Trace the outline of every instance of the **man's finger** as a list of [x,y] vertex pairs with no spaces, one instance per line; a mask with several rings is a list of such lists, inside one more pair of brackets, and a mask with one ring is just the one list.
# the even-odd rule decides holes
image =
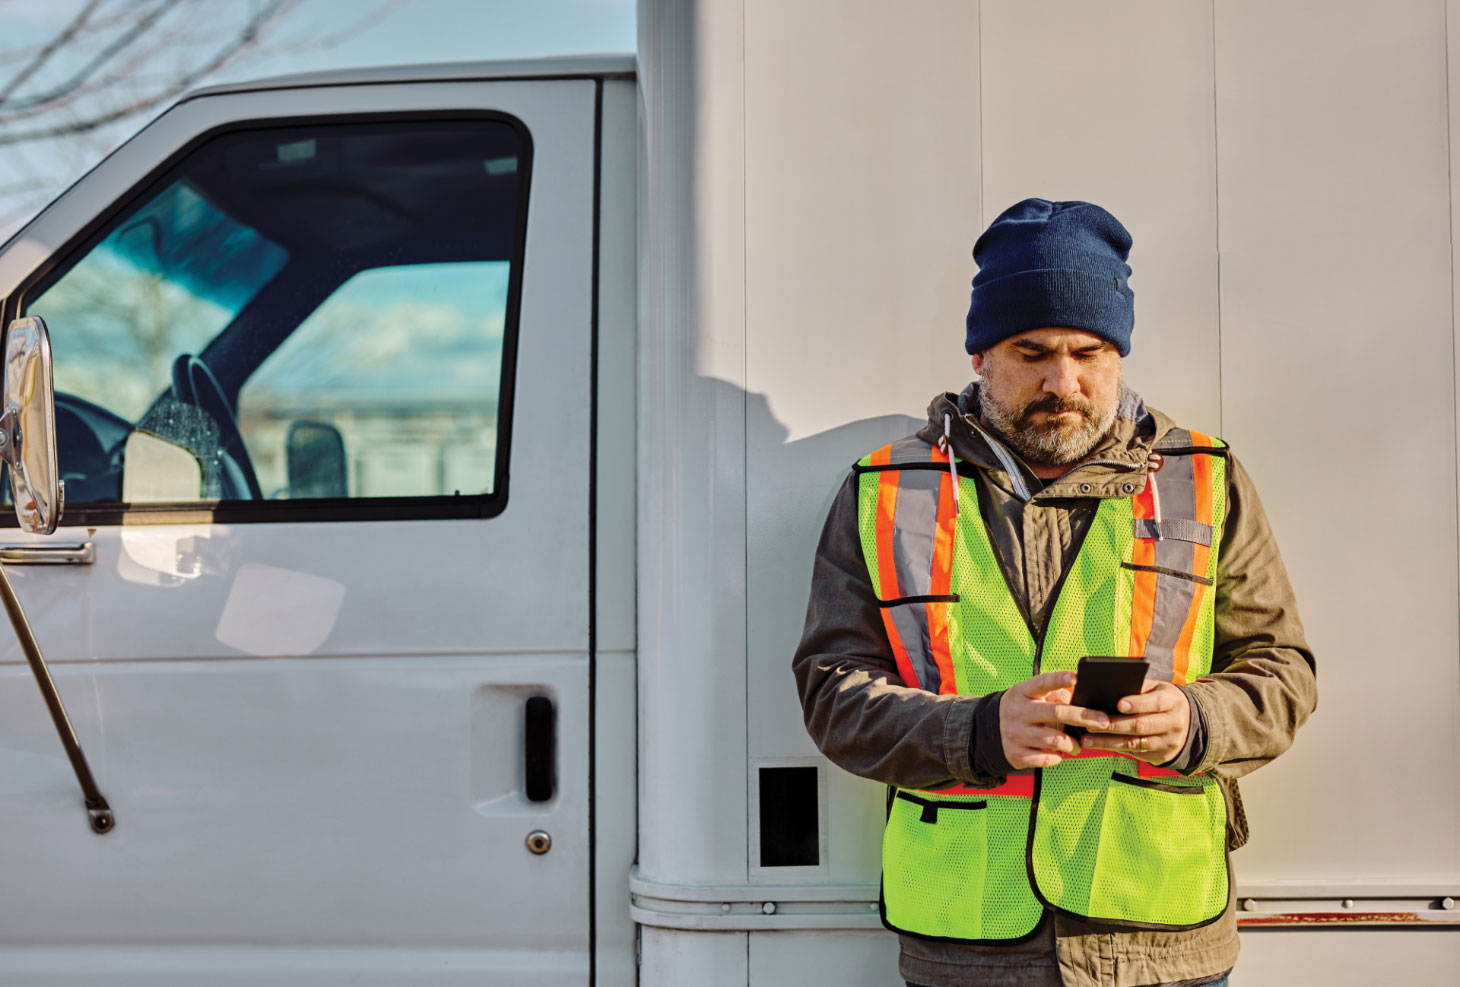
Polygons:
[[1051,729],[1046,726],[1027,726],[1017,732],[1013,738],[1014,745],[1026,751],[1033,750],[1054,751],[1071,755],[1079,749],[1075,741],[1061,730]]
[[1075,680],[1075,673],[1067,671],[1041,673],[1014,686],[1011,690],[1029,699],[1038,699],[1044,697],[1057,690],[1072,688]]
[[1154,713],[1129,716],[1116,716],[1111,718],[1109,725],[1098,732],[1110,735],[1155,737],[1175,728],[1176,723],[1170,715],[1163,713]]
[[1074,725],[1100,731],[1106,731],[1111,722],[1111,718],[1105,713],[1087,708],[1065,705],[1051,706],[1054,721],[1064,725]]
[[1170,759],[1179,749],[1164,738],[1158,737],[1128,737],[1088,734],[1084,740],[1084,746],[1088,748],[1130,754],[1144,760],[1150,760],[1154,763],[1160,763]]
[[1157,681],[1147,680],[1140,694],[1124,697],[1119,702],[1117,708],[1120,713],[1136,714],[1166,712],[1175,708],[1179,699],[1179,691],[1174,688],[1162,688],[1166,683]]

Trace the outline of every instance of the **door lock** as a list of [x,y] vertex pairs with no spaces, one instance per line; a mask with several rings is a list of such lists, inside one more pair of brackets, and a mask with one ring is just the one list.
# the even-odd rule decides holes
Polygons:
[[538,830],[530,833],[526,839],[526,847],[535,855],[544,855],[551,849],[552,841],[550,835],[544,831]]

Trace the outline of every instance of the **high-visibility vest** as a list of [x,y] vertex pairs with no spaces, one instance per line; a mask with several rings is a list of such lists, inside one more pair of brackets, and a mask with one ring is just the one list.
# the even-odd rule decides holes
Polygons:
[[[1213,646],[1214,585],[1225,512],[1226,447],[1209,436],[1177,429],[1155,445],[1162,467],[1125,485],[1130,496],[1103,498],[1062,583],[1042,637],[1033,634],[1005,580],[980,510],[974,468],[913,437],[895,442],[858,462],[860,541],[901,678],[906,685],[940,694],[988,694],[1047,671],[1074,670],[1081,656],[1143,656],[1151,662],[1150,677],[1184,684],[1209,673]],[[899,932],[954,941],[1001,943],[1033,936],[1045,908],[1119,927],[1175,930],[1208,924],[1224,912],[1230,892],[1225,842],[1226,807],[1215,778],[1183,775],[1126,756],[1091,750],[1051,768],[1010,776],[1004,785],[987,791],[965,786],[933,791],[890,789],[883,847],[881,908],[884,924]]]

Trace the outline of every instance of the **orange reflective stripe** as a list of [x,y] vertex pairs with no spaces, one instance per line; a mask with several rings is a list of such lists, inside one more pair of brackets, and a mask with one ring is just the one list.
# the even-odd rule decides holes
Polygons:
[[[1208,589],[1205,585],[1197,584],[1178,640],[1173,650],[1172,681],[1176,684],[1185,684],[1188,680],[1192,644],[1204,595]],[[1191,457],[1195,506],[1195,520],[1206,525],[1213,525],[1212,471],[1211,457],[1199,454]],[[1205,576],[1210,562],[1211,547],[1198,544],[1194,546],[1193,572]],[[1210,449],[1214,444],[1210,436],[1197,432],[1191,432],[1192,446]]]
[[[1127,655],[1134,657],[1143,656],[1153,627],[1158,573],[1148,570],[1133,571],[1133,589],[1130,632]],[[1142,491],[1132,498],[1134,517],[1138,519],[1154,519],[1154,492],[1149,480]],[[1153,539],[1134,538],[1131,563],[1141,566],[1155,566],[1155,543]]]
[[1157,778],[1182,777],[1181,773],[1175,770],[1158,766],[1142,761],[1138,761],[1138,777],[1145,778]]
[[[875,528],[878,559],[879,595],[884,601],[901,597],[894,559],[894,522],[898,489],[901,470],[887,470],[878,474],[878,487]],[[884,626],[899,674],[904,684],[919,689],[921,685],[905,645],[896,627],[889,609],[884,607],[880,610]],[[887,445],[870,456],[870,465],[889,465],[891,457],[891,446]]]
[[[941,476],[931,574],[930,593],[935,596],[947,596],[952,594],[952,565],[954,544],[956,536],[957,491],[948,472]],[[949,626],[949,602],[939,602],[926,604],[929,626],[932,657],[940,673],[940,694],[957,694],[958,688],[951,653]],[[935,461],[948,462],[948,457],[935,448],[932,455]]]
[[1190,654],[1203,598],[1208,587],[1198,584],[1194,588],[1191,604],[1186,616],[1181,632],[1173,652],[1172,681],[1176,685],[1187,684],[1187,675],[1190,663]]

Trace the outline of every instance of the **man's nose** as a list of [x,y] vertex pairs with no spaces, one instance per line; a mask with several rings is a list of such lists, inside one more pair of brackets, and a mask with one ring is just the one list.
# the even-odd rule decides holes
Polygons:
[[1080,384],[1075,361],[1067,357],[1054,357],[1045,376],[1043,389],[1061,398],[1069,397],[1078,393],[1080,389]]

